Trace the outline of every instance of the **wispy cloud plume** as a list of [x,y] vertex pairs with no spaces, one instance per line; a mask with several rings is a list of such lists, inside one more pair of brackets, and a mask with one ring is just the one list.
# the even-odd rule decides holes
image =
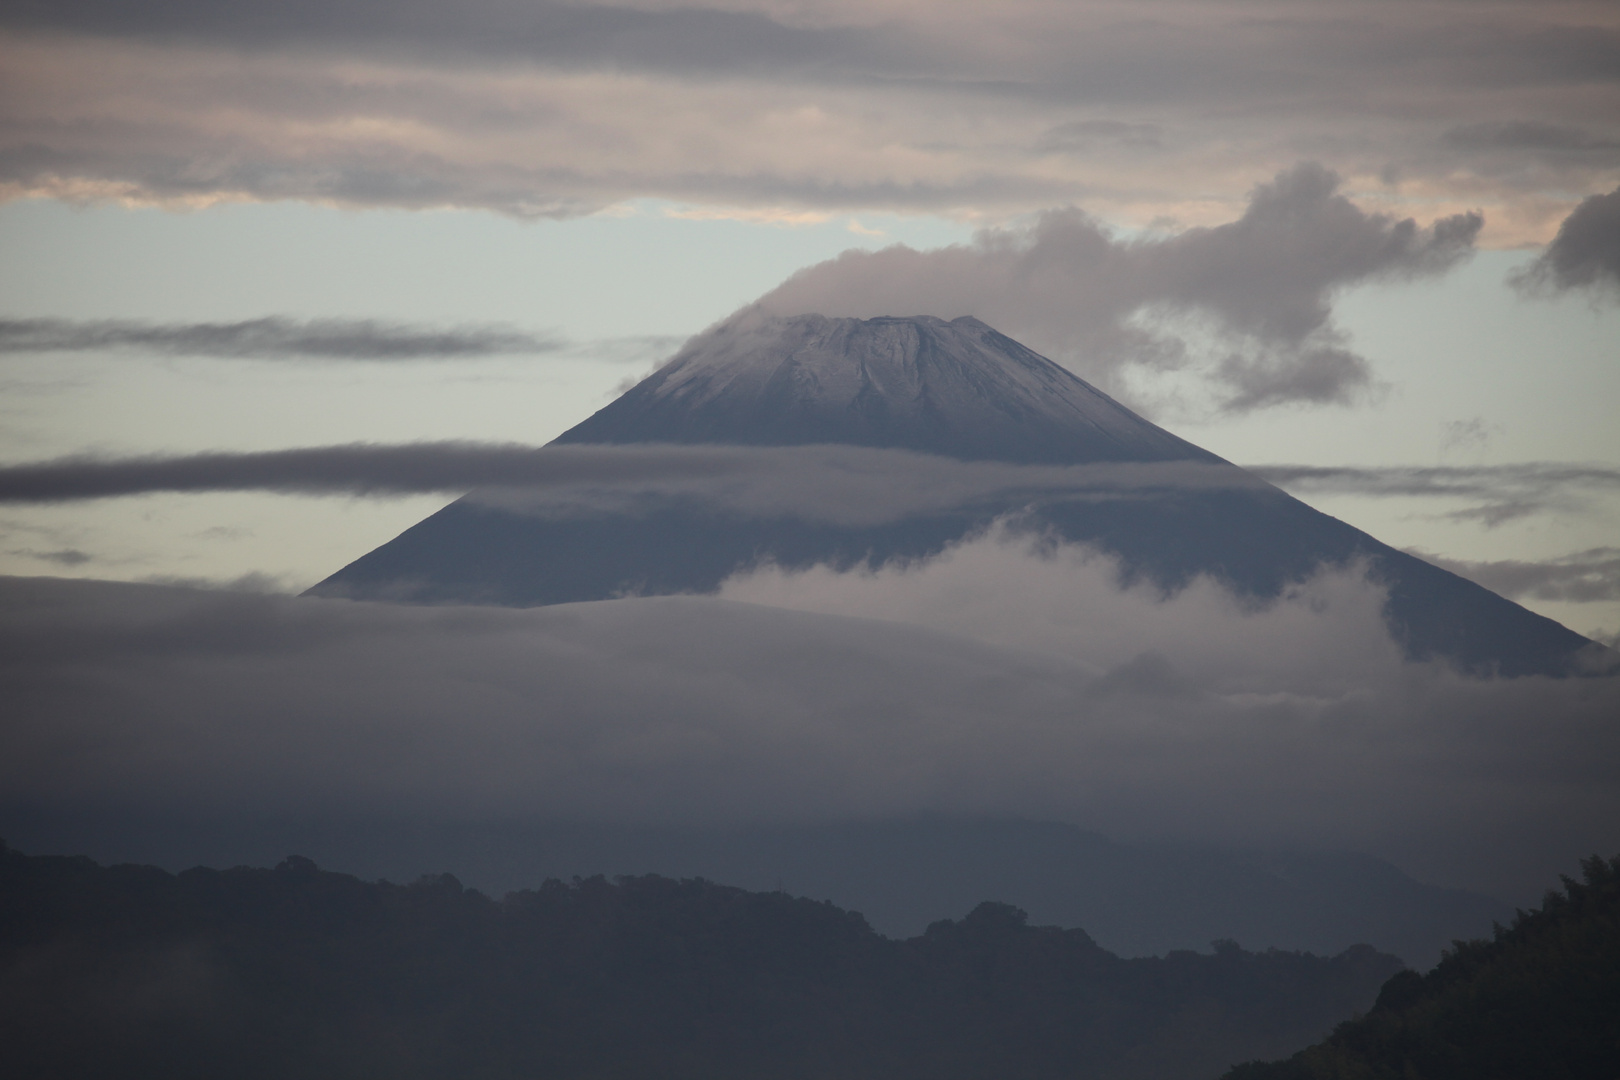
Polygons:
[[358,444],[251,453],[220,453],[106,460],[75,458],[0,468],[0,503],[48,503],[159,492],[268,491],[295,494],[387,497],[416,493],[476,491],[472,499],[511,511],[541,516],[636,512],[637,508],[671,500],[700,500],[754,516],[790,516],[849,524],[875,524],[926,511],[1057,496],[1068,498],[1134,498],[1176,491],[1263,487],[1263,483],[1230,466],[1192,461],[1061,466],[1036,466],[964,461],[908,451],[833,445],[770,447],[571,444],[545,447],[459,442],[393,445]]
[[[1483,222],[1477,213],[1445,217],[1422,229],[1413,221],[1364,212],[1339,193],[1340,178],[1318,165],[1302,164],[1255,188],[1241,219],[1161,238],[1121,239],[1078,210],[1045,212],[1029,228],[984,230],[972,243],[923,252],[897,245],[877,252],[854,251],[800,272],[757,302],[773,314],[976,316],[1116,391],[1128,373],[1193,368],[1217,389],[1222,410],[1240,412],[1278,405],[1346,403],[1368,389],[1373,380],[1369,363],[1353,351],[1332,320],[1332,299],[1336,291],[1367,281],[1439,274],[1469,255]],[[1196,320],[1190,336],[1159,316]]]
[[1585,198],[1562,223],[1554,239],[1542,255],[1514,281],[1526,293],[1586,289],[1613,299],[1620,299],[1620,188],[1609,193]]

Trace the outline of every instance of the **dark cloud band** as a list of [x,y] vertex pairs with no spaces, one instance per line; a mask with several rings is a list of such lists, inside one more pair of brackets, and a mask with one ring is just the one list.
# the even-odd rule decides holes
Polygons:
[[122,496],[155,492],[268,491],[305,494],[396,495],[463,490],[487,483],[544,483],[559,466],[573,479],[581,473],[566,453],[559,455],[528,446],[458,442],[437,442],[392,446],[357,444],[252,453],[207,453],[181,456],[108,459],[77,457],[0,469],[0,503],[54,502]]
[[355,444],[258,452],[108,459],[79,456],[0,468],[0,504],[42,504],[167,492],[261,491],[316,496],[382,497],[475,491],[476,500],[519,513],[554,516],[630,511],[650,498],[690,498],[716,502],[750,514],[800,516],[852,524],[892,521],[908,514],[1020,497],[1116,498],[1159,492],[1275,485],[1300,495],[1347,495],[1368,498],[1454,498],[1475,503],[1446,515],[1491,525],[1537,513],[1580,511],[1586,499],[1620,494],[1620,468],[1548,463],[1466,467],[1339,467],[1267,464],[1246,470],[1194,462],[1041,466],[970,462],[907,451],[832,445],[788,447],[593,445],[548,446],[447,441],[391,445]]
[[325,359],[367,361],[435,359],[557,352],[567,346],[561,339],[502,327],[460,326],[442,329],[370,320],[336,319],[299,320],[275,316],[227,323],[157,323],[118,320],[0,319],[0,354],[130,350],[163,355],[256,359]]
[[289,2],[256,9],[199,0],[170,0],[132,5],[111,0],[68,0],[62,4],[24,0],[5,6],[0,26],[152,40],[208,42],[255,48],[301,47],[319,50],[377,48],[455,56],[518,57],[569,66],[604,64],[655,70],[727,70],[832,64],[889,35],[883,31],[792,27],[761,13],[685,7],[663,11],[608,4],[559,3],[549,0],[513,4],[492,0],[448,4],[427,0],[345,0],[333,3]]
[[622,445],[529,446],[456,442],[393,445],[357,444],[252,453],[208,453],[182,456],[117,459],[72,458],[0,468],[0,504],[49,503],[165,492],[269,491],[290,494],[390,497],[413,494],[474,492],[476,501],[518,513],[548,516],[631,512],[659,499],[698,499],[757,516],[795,516],[847,524],[887,523],[913,513],[1023,497],[1116,498],[1176,490],[1252,487],[1263,483],[1228,465],[1196,462],[1039,466],[964,461],[907,451],[831,445],[784,447]]
[[[1355,0],[1330,5],[1225,3],[1132,5],[1038,4],[939,10],[875,2],[856,15],[767,4],[702,5],[420,0],[236,5],[187,0],[135,4],[104,0],[21,0],[0,6],[0,46],[16,50],[0,115],[0,194],[189,203],[217,198],[301,199],[355,206],[475,206],[523,217],[567,217],[644,196],[748,207],[1018,212],[1092,198],[1133,204],[1132,220],[1147,220],[1141,198],[1180,219],[1190,203],[1229,202],[1249,178],[1307,147],[1349,175],[1424,178],[1449,204],[1502,206],[1532,194],[1558,202],[1610,179],[1620,39],[1608,9],[1594,0],[1513,10],[1460,2],[1408,6]],[[809,105],[817,151],[801,159],[802,138],[758,139]],[[623,80],[587,104],[566,85],[528,86],[554,77]],[[237,119],[223,126],[207,119],[225,102]],[[963,116],[948,132],[939,117]]]
[[1398,19],[1370,4],[1337,4],[1321,17],[1298,8],[1282,18],[1255,19],[1236,4],[1189,25],[1171,5],[1139,4],[1158,17],[1122,18],[1104,9],[1038,23],[1045,34],[997,34],[992,50],[973,38],[974,20],[914,22],[906,11],[874,4],[875,17],[797,23],[774,16],[768,7],[682,5],[654,8],[608,3],[405,0],[343,0],[250,6],[179,0],[132,4],[109,0],[15,0],[0,9],[0,27],[150,41],[206,42],[250,49],[383,50],[451,58],[517,58],[560,65],[696,72],[787,71],[849,79],[926,79],[998,95],[1013,93],[1072,100],[1155,102],[1202,93],[1228,100],[1287,94],[1298,83],[1299,64],[1308,67],[1315,83],[1364,85],[1370,75],[1414,87],[1445,78],[1480,88],[1614,82],[1620,38],[1599,16],[1582,25],[1523,14],[1515,18],[1467,19],[1464,4],[1448,18]]

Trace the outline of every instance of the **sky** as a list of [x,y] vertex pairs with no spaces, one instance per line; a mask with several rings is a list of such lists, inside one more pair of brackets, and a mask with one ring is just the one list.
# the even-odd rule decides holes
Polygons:
[[[1265,475],[1315,506],[1602,641],[1620,638],[1620,14],[1612,4],[1370,0],[1114,3],[779,0],[628,4],[405,0],[240,5],[59,0],[8,4],[0,14],[0,574],[227,589],[242,619],[289,619],[287,599],[446,504],[483,476],[464,442],[541,445],[591,414],[708,326],[751,304],[782,313],[974,315],[1040,351],[1184,438]],[[706,619],[738,618],[744,602],[839,620],[902,612],[917,631],[996,651],[994,665],[1054,662],[1051,644],[996,636],[1002,615],[981,605],[966,619],[920,601],[870,607],[873,582],[764,577],[735,582]],[[1270,660],[1237,665],[1251,681],[1228,687],[1171,621],[1146,615],[1130,656],[1088,640],[1054,686],[1101,678],[1140,655],[1165,655],[1201,693],[1351,700],[1356,682],[1324,658],[1321,687],[1293,686]],[[103,465],[207,453],[241,474],[211,490],[39,494],[34,465]],[[359,473],[314,492],[233,456],[372,443],[416,481],[371,487]],[[1378,657],[1366,692],[1419,721],[1403,761],[1429,760],[1454,712],[1425,710],[1353,600],[1344,600],[1346,651]],[[1408,841],[1325,804],[1307,840],[1378,847],[1460,882],[1489,876],[1435,861],[1451,832]],[[1057,814],[1121,828],[1146,796],[1014,804],[1007,791],[1056,792],[1011,770],[964,806]],[[1611,754],[1582,741],[1611,697],[1569,702],[1564,763]],[[1528,778],[1510,793],[1471,787],[1455,806],[1538,806]],[[334,615],[347,642],[406,615]],[[1524,850],[1568,833],[1576,802],[1563,801]],[[1004,542],[994,553],[1038,577],[1046,563]],[[1438,699],[1485,692],[1429,672]],[[108,611],[168,591],[105,592]],[[663,627],[688,609],[663,604],[644,617]],[[1256,642],[1277,641],[1205,597]],[[945,806],[916,794],[874,806]],[[883,586],[930,592],[925,574]],[[599,629],[629,615],[577,615]],[[391,631],[416,641],[432,620]],[[1348,766],[1342,791],[1370,775]]]

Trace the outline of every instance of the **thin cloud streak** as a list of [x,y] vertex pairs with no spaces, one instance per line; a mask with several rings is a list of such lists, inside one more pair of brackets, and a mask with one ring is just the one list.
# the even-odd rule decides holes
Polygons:
[[1480,500],[1477,506],[1447,512],[1444,516],[1459,520],[1475,520],[1488,527],[1545,512],[1582,512],[1589,498],[1620,495],[1620,469],[1610,466],[1555,463],[1526,463],[1505,465],[1405,467],[1334,467],[1291,465],[1248,465],[1248,471],[1282,488],[1299,494],[1345,495],[1370,498],[1460,498]]
[[1268,464],[1238,468],[1192,462],[1042,466],[971,462],[908,451],[837,445],[786,447],[573,444],[553,446],[449,441],[387,445],[361,443],[274,451],[118,458],[73,457],[0,467],[0,504],[42,504],[167,492],[261,491],[320,496],[378,497],[474,491],[475,502],[542,517],[631,512],[649,500],[690,498],[720,503],[749,514],[801,516],[849,524],[893,521],[907,514],[963,506],[979,501],[1062,496],[1108,498],[1171,492],[1276,486],[1301,495],[1345,495],[1366,498],[1475,499],[1477,505],[1447,512],[1447,516],[1491,525],[1542,512],[1582,512],[1590,499],[1620,496],[1620,469],[1599,465],[1536,463],[1487,466],[1369,467]]
[[0,355],[65,352],[133,351],[147,354],[245,359],[324,359],[358,361],[449,359],[502,355],[554,353],[569,347],[563,339],[499,326],[460,326],[436,328],[366,319],[330,319],[298,320],[279,315],[226,323],[157,323],[127,320],[0,319]]
[[1620,548],[1600,547],[1546,560],[1496,560],[1474,561],[1453,559],[1416,549],[1408,549],[1410,553],[1512,599],[1583,603],[1620,600]]
[[268,491],[292,494],[379,497],[475,490],[473,502],[545,518],[631,512],[662,500],[695,498],[758,516],[791,516],[848,524],[875,524],[926,511],[964,507],[981,501],[1049,497],[1131,498],[1174,491],[1256,487],[1264,484],[1232,467],[1194,462],[1037,466],[965,461],[907,451],[836,445],[769,447],[570,444],[546,447],[457,442],[392,445],[359,444],[252,453],[219,453],[107,460],[76,458],[0,468],[0,503],[49,503],[160,492]]

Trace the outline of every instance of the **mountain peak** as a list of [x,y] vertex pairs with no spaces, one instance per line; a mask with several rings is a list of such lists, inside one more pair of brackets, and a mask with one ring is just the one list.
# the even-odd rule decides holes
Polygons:
[[1219,459],[1146,421],[1062,367],[969,316],[947,321],[933,316],[838,318],[809,314],[782,318],[750,309],[691,339],[670,361],[629,392],[556,440],[563,443],[669,442],[774,445],[833,443],[909,449],[972,460],[1062,463]]
[[[1106,550],[1129,572],[1173,588],[1206,574],[1243,595],[1269,600],[1324,566],[1367,563],[1390,593],[1385,615],[1396,638],[1413,659],[1444,658],[1466,669],[1513,674],[1564,674],[1591,643],[1556,623],[1387,545],[1250,477],[1251,482],[1208,488],[1167,489],[1144,497],[1101,499],[1054,491],[1035,501],[1022,489],[866,526],[826,523],[782,511],[756,513],[684,495],[638,500],[633,508],[589,510],[552,519],[472,498],[456,502],[312,588],[315,595],[524,605],[596,600],[617,596],[715,592],[728,577],[766,561],[791,570],[821,564],[838,568],[931,558],[1005,515],[1056,539]],[[1052,464],[1189,460],[1223,464],[1236,479],[1247,473],[1145,421],[1069,372],[975,319],[772,317],[751,310],[692,339],[660,370],[557,440],[561,443],[701,443],[762,446],[835,444],[904,449],[967,460]]]

